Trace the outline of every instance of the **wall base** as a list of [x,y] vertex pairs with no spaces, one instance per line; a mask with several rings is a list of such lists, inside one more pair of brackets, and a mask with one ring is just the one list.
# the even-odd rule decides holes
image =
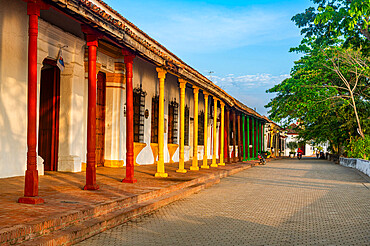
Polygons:
[[122,160],[105,160],[104,162],[104,166],[107,167],[115,168],[119,168],[124,166],[124,161]]
[[81,172],[82,168],[81,159],[79,156],[74,156],[71,155],[67,156],[59,156],[58,165],[58,171],[65,172]]

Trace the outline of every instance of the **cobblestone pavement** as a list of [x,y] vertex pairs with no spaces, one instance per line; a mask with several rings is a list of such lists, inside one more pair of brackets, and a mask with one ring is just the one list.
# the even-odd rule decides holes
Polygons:
[[289,159],[271,162],[264,166],[259,166],[222,179],[220,183],[195,195],[169,205],[155,212],[141,217],[95,236],[77,245],[227,245],[370,245],[370,183],[355,170],[337,165],[327,161],[312,159],[304,159],[300,161]]

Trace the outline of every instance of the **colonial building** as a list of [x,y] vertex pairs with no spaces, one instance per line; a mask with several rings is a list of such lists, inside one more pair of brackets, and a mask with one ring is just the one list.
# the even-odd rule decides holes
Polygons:
[[[178,172],[185,173],[184,162],[192,160],[191,171],[209,167],[207,160],[212,159],[211,167],[255,158],[264,146],[264,126],[266,119],[225,92],[122,16],[101,0],[0,0],[0,161],[0,178],[25,175],[25,192],[18,202],[29,203],[40,203],[44,201],[38,197],[38,175],[42,175],[44,170],[77,172],[86,171],[86,189],[93,190],[100,188],[96,182],[96,169],[101,166],[114,167],[126,166],[126,177],[122,177],[124,182],[135,183],[134,165],[157,163],[157,177],[167,177],[165,163],[178,162]],[[203,160],[203,164],[198,167],[198,160]]]
[[286,155],[286,140],[287,136],[284,130],[284,129],[274,122],[270,120],[266,117],[264,117],[266,120],[266,126],[264,134],[265,134],[266,142],[265,149],[271,153],[271,157],[287,156]]

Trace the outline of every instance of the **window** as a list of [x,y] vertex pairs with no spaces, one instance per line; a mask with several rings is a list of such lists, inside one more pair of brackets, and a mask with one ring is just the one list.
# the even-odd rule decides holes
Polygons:
[[144,121],[145,115],[144,117],[145,107],[145,100],[146,92],[143,91],[141,87],[140,88],[136,88],[133,90],[133,94],[134,114],[134,142],[138,142],[143,143],[144,141]]
[[201,111],[198,117],[198,145],[204,145],[204,111]]
[[190,117],[189,112],[189,108],[186,104],[185,111],[185,125],[184,134],[185,132],[184,140],[184,144],[185,146],[189,146],[189,123]]
[[178,132],[178,104],[176,101],[172,101],[169,105],[169,111],[168,130],[168,143],[171,144],[177,144]]
[[157,95],[152,98],[152,105],[151,124],[151,143],[158,143],[158,126],[159,108],[159,96]]

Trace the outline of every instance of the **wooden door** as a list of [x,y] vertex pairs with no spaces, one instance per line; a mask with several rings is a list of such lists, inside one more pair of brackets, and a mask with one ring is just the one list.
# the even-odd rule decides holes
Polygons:
[[38,153],[44,160],[44,170],[49,171],[57,171],[58,155],[59,133],[59,116],[60,94],[60,70],[55,66],[46,64],[41,72],[40,102],[39,113],[39,130]]
[[104,73],[100,72],[99,72],[97,76],[97,94],[96,117],[96,160],[97,166],[102,166],[104,165],[104,161],[105,135],[105,117],[106,95],[106,77]]

